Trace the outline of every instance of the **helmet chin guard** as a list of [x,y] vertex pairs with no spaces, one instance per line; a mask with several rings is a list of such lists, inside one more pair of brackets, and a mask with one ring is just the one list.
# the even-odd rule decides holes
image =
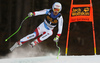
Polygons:
[[52,7],[53,12],[55,8],[56,9],[60,9],[59,10],[58,12],[59,12],[62,10],[62,6],[61,3],[57,2],[55,2]]

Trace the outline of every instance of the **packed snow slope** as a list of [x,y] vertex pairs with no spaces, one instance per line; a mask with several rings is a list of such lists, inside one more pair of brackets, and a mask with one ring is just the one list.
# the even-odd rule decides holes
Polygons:
[[100,55],[94,55],[92,56],[59,56],[58,60],[57,57],[58,56],[47,56],[35,57],[21,58],[5,59],[0,59],[0,63],[100,63]]

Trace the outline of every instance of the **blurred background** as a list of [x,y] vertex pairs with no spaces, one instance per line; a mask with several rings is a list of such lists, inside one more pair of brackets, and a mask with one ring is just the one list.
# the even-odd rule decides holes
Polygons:
[[[29,18],[24,22],[20,31],[6,42],[5,43],[5,39],[9,37],[12,34],[19,28],[20,24],[25,17],[26,17],[29,12],[39,11],[40,10],[52,8],[53,3],[55,2],[59,2],[61,3],[63,7],[61,12],[63,16],[64,20],[64,22],[63,31],[59,41],[59,45],[61,48],[61,55],[65,55],[66,42],[67,34],[68,25],[69,19],[69,14],[71,2],[71,0],[0,0],[0,56],[5,56],[12,53],[12,52],[9,51],[9,49],[14,43],[22,38],[27,35],[34,32],[35,28],[41,23],[42,23],[45,17],[45,15],[32,17],[33,18]],[[78,23],[71,23],[71,25],[69,39],[68,55],[93,55],[94,53],[93,39],[92,30],[92,23],[80,22],[76,22]],[[54,54],[55,51],[59,51],[58,50],[56,46],[55,42],[53,42],[53,39],[56,35],[58,30],[57,26],[54,30],[54,32],[53,36],[52,36],[46,40],[42,42],[36,46],[38,48],[33,49],[28,47],[28,44],[33,40],[31,40],[20,47],[22,49],[15,52],[18,53],[20,55],[24,53],[27,54],[29,54],[28,51],[32,52],[33,53],[35,52],[40,54],[36,54],[35,56],[41,56],[41,51],[42,52],[45,52],[42,55],[44,55],[49,52],[53,54]],[[99,19],[100,15],[100,0],[93,0],[92,3],[93,1],[94,18],[94,22],[96,38],[97,54],[100,54],[100,23]],[[89,2],[89,0],[74,0],[74,4],[88,4]],[[41,50],[39,51],[34,51],[36,50]],[[28,50],[31,49],[33,50]],[[31,54],[29,55],[31,55],[34,56]],[[38,47],[39,45],[39,49]]]

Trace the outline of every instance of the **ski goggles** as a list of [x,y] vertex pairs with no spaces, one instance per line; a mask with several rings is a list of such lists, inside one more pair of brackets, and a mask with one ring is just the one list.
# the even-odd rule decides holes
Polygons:
[[53,11],[56,12],[60,12],[60,9],[54,8]]

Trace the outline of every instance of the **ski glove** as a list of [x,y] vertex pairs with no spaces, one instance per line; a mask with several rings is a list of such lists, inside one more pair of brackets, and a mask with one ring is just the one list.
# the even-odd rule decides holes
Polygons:
[[30,17],[34,16],[35,15],[31,12],[29,12],[28,15]]
[[57,35],[53,40],[54,42],[58,42],[59,40],[59,36]]

